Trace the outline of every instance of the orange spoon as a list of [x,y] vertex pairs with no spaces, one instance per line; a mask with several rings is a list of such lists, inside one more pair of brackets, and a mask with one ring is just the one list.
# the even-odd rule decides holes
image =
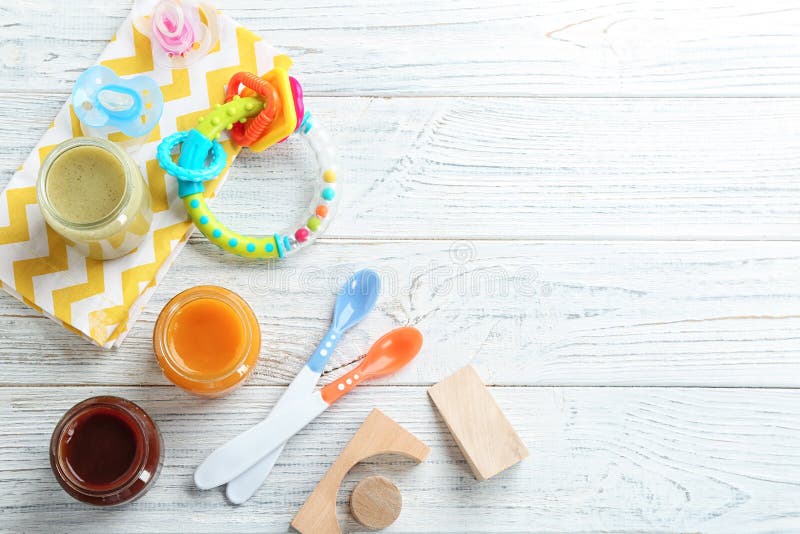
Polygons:
[[366,379],[388,375],[398,371],[415,357],[421,348],[423,339],[421,333],[413,327],[402,327],[386,334],[373,344],[360,364],[347,374],[298,402],[288,410],[272,415],[211,453],[197,469],[194,475],[195,484],[201,489],[209,489],[231,481],[246,471],[266,455],[281,445],[323,412],[333,403]]
[[421,348],[423,340],[421,333],[413,327],[403,327],[394,330],[384,335],[372,345],[365,357],[357,367],[339,379],[329,384],[321,389],[321,397],[329,405],[350,391],[360,382],[366,379],[376,378],[395,373],[413,359]]

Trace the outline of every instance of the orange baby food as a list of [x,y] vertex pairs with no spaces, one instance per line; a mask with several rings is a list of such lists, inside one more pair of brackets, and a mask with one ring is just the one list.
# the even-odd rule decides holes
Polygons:
[[260,331],[253,311],[242,298],[230,291],[216,286],[198,286],[182,292],[171,300],[160,314],[154,332],[154,349],[159,363],[166,377],[177,385],[193,393],[208,396],[217,396],[225,393],[241,383],[253,371],[260,348]]
[[169,324],[169,332],[176,355],[176,359],[191,373],[216,375],[231,367],[242,353],[245,342],[244,326],[233,308],[225,302],[209,298],[199,298],[186,304],[176,311]]

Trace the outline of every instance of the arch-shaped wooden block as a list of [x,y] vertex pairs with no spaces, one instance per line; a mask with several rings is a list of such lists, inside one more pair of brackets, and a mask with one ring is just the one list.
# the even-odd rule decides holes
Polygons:
[[421,463],[427,456],[431,449],[390,418],[377,409],[373,409],[369,415],[323,478],[318,484],[294,518],[290,524],[298,531],[305,534],[341,534],[336,515],[336,499],[339,488],[344,478],[353,466],[370,457],[380,454],[392,453],[401,455]]

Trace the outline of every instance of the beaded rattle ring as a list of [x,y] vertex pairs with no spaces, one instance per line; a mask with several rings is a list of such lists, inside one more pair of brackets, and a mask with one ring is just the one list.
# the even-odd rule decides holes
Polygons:
[[[207,238],[224,250],[246,257],[264,259],[283,258],[310,244],[325,230],[334,214],[338,202],[337,175],[334,166],[335,153],[329,136],[304,109],[301,85],[287,74],[292,60],[282,55],[274,57],[274,68],[260,78],[250,73],[237,73],[231,79],[226,92],[226,102],[218,105],[191,130],[170,135],[159,144],[157,155],[160,166],[178,180],[178,192],[192,221]],[[237,143],[258,152],[297,133],[309,144],[316,156],[321,175],[316,185],[313,199],[302,221],[286,230],[265,236],[244,236],[228,228],[214,216],[206,203],[203,182],[214,178],[225,169],[227,158],[225,151],[217,140],[224,129],[231,129],[231,138]],[[173,161],[172,150],[181,144],[178,162]],[[246,86],[240,95],[239,84]]]

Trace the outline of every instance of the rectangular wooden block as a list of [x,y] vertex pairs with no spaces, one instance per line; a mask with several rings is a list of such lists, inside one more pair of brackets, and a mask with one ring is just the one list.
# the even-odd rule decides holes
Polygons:
[[529,452],[485,385],[473,367],[468,365],[429,389],[428,393],[442,417],[468,463],[475,477],[480,481],[490,478],[527,457]]

